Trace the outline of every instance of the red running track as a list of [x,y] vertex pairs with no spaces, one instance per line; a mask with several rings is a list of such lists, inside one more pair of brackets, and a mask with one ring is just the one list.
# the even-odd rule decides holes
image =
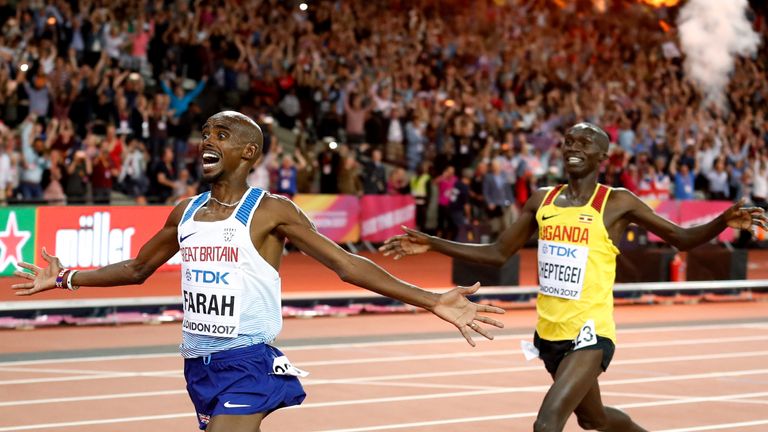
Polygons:
[[[535,311],[518,309],[503,316],[507,329],[495,332],[497,340],[470,348],[451,327],[429,314],[368,315],[343,318],[288,319],[278,344],[296,365],[312,372],[303,382],[309,395],[303,407],[281,410],[269,416],[261,429],[266,432],[363,431],[530,431],[538,406],[549,385],[549,378],[538,360],[526,362],[519,350],[520,339],[530,340]],[[768,431],[768,302],[618,307],[619,341],[614,362],[600,380],[606,403],[620,407],[651,431]],[[181,374],[182,359],[169,348],[179,340],[179,324],[117,326],[113,327],[74,327],[0,332],[0,431],[195,431],[196,424]],[[167,353],[145,354],[152,346],[168,346]],[[47,354],[59,354],[63,360],[40,360]],[[572,417],[566,431],[580,430]],[[8,361],[11,355],[27,357],[19,361]]]

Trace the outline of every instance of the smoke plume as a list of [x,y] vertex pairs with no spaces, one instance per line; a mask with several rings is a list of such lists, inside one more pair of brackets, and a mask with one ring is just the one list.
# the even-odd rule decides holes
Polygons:
[[706,94],[707,100],[722,105],[724,101],[724,92],[729,80],[729,74],[733,71],[736,56],[754,55],[760,42],[759,34],[755,33],[746,15],[749,0],[690,0],[681,8],[678,23],[682,48],[686,55],[685,70],[688,77]]

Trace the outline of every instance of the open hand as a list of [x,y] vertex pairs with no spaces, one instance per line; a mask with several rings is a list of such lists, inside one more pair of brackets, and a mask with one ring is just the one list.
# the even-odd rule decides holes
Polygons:
[[395,236],[388,239],[385,242],[379,249],[385,256],[394,255],[395,260],[399,259],[407,255],[411,255],[420,254],[426,252],[430,249],[429,242],[429,235],[403,226],[401,227],[406,234]]
[[21,261],[18,266],[28,270],[32,273],[16,270],[13,275],[30,280],[30,282],[21,283],[12,285],[11,288],[15,290],[15,294],[21,296],[28,296],[55,288],[56,278],[63,267],[60,261],[57,257],[49,255],[44,247],[41,252],[43,257],[50,265],[44,269],[32,264]]
[[745,203],[745,199],[742,199],[723,213],[724,217],[728,226],[736,229],[751,230],[753,226],[758,226],[764,229],[768,230],[768,220],[763,209],[759,207],[742,207]]
[[504,328],[503,322],[484,316],[478,314],[482,312],[502,314],[506,312],[502,309],[497,307],[486,305],[481,305],[470,301],[466,297],[477,292],[480,286],[480,283],[476,283],[470,287],[457,287],[441,295],[436,306],[432,310],[433,313],[442,319],[456,326],[467,341],[473,347],[476,345],[472,338],[471,330],[492,341],[493,337],[487,330],[474,321],[478,321],[495,327]]

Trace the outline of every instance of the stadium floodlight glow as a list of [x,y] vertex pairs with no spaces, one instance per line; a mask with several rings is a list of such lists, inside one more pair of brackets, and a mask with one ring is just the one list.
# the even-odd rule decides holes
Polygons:
[[300,3],[299,8],[301,11],[305,11],[309,8],[308,7],[307,3],[302,3],[304,2]]
[[22,72],[26,72],[29,68],[28,64],[25,63],[20,65],[20,69]]

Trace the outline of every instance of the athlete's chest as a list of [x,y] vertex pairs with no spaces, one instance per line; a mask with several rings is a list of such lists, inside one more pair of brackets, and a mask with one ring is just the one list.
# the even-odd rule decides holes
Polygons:
[[236,267],[245,260],[246,251],[253,248],[250,238],[246,229],[238,226],[226,220],[213,222],[190,221],[179,228],[179,250],[183,263],[190,265],[203,264],[214,264],[225,267]]

